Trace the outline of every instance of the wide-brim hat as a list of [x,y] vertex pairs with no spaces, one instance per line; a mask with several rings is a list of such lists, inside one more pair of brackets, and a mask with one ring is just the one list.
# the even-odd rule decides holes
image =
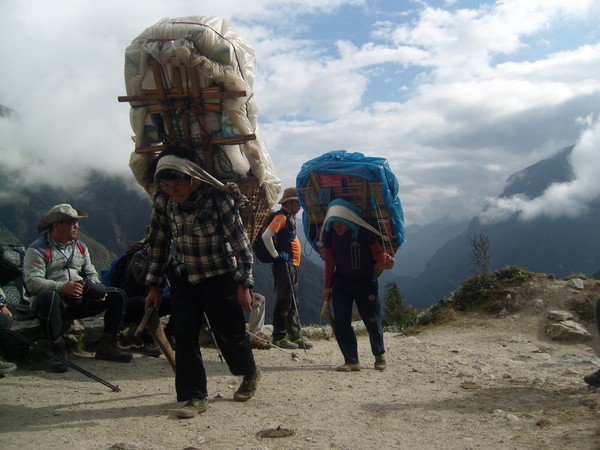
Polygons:
[[48,229],[52,224],[63,220],[84,218],[89,217],[87,213],[83,211],[77,210],[69,204],[59,204],[50,208],[39,224],[38,223],[37,228],[40,233]]
[[283,195],[281,199],[278,203],[283,204],[288,201],[294,200],[298,200],[298,195],[297,197],[296,189],[292,187],[285,189]]

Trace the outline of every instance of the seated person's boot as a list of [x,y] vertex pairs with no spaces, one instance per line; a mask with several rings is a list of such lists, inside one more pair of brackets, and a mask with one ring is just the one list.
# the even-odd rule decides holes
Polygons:
[[0,378],[1,378],[6,374],[14,371],[17,370],[17,367],[14,363],[5,361],[4,359],[0,358]]
[[142,337],[142,347],[143,351],[147,356],[154,357],[158,357],[163,353],[155,342],[152,336],[145,330]]
[[130,362],[133,358],[132,354],[122,349],[118,345],[118,341],[117,337],[104,334],[98,345],[95,356],[96,359],[106,360],[120,362]]
[[[64,341],[61,340],[60,342],[50,344],[50,351],[64,360],[67,360],[67,354]],[[57,373],[63,373],[68,371],[69,367],[67,364],[58,360],[50,358],[51,371]]]

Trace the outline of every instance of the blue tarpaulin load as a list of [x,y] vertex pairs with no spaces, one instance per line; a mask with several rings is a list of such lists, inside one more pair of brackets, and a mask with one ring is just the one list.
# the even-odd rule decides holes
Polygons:
[[380,232],[383,246],[386,251],[393,255],[405,241],[403,212],[398,193],[399,187],[397,179],[391,170],[386,159],[379,157],[370,157],[358,152],[350,153],[344,150],[335,150],[313,159],[303,164],[296,180],[296,185],[302,210],[303,228],[308,241],[314,250],[319,251],[319,237],[329,202],[337,198],[341,198],[360,208],[362,218]]

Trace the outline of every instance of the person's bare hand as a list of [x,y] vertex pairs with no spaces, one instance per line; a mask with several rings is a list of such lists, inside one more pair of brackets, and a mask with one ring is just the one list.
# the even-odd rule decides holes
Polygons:
[[157,312],[162,302],[162,298],[160,290],[157,286],[151,286],[148,294],[145,301],[145,310],[153,307]]
[[238,285],[237,297],[239,305],[245,310],[249,312],[252,310],[253,297],[251,289],[248,288],[241,285]]
[[320,319],[323,320],[327,319],[330,313],[330,308],[329,299],[322,304],[322,307],[320,311]]
[[384,268],[388,270],[393,268],[395,263],[395,259],[391,256],[388,254],[387,253],[384,262]]
[[67,282],[62,286],[60,294],[70,297],[78,297],[82,296],[83,292],[83,285],[78,281],[71,280]]

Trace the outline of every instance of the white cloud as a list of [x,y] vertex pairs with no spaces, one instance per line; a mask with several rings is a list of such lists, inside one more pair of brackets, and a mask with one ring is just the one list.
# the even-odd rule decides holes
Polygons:
[[504,220],[515,215],[524,220],[531,220],[543,216],[555,218],[560,217],[576,217],[587,211],[589,202],[600,197],[600,186],[597,175],[600,164],[600,119],[582,132],[580,138],[574,147],[571,156],[570,161],[574,176],[574,181],[552,184],[538,197],[531,199],[521,196],[514,196],[507,198],[491,199],[488,208],[479,216],[484,223],[491,223]]
[[[201,8],[192,0],[115,2],[6,0],[0,4],[0,36],[4,45],[0,103],[19,112],[16,119],[0,119],[0,157],[6,167],[25,168],[28,180],[75,182],[87,166],[129,175],[128,162],[132,146],[127,103],[117,103],[117,96],[124,95],[123,50],[138,34],[162,18],[202,14],[224,16],[256,50],[258,71],[255,86],[261,133],[284,185],[292,185],[302,163],[329,150],[344,149],[387,158],[400,181],[400,192],[408,223],[424,223],[448,216],[463,218],[479,213],[488,198],[499,194],[508,175],[568,145],[579,142],[574,161],[592,139],[587,131],[581,134],[582,123],[600,115],[600,37],[597,28],[600,2],[579,0],[483,1],[477,9],[461,7],[462,2],[446,2],[444,7],[432,8],[413,1],[403,11],[378,11],[387,2],[350,0],[259,0],[252,2],[225,0]],[[587,172],[581,168],[575,185],[556,187],[552,194],[579,212],[598,192],[585,183]],[[343,12],[352,9],[366,12],[372,23],[355,36],[346,28],[340,39],[330,30],[312,28],[314,22],[329,17],[331,26],[345,27]],[[498,206],[497,211],[537,212],[527,199],[514,199],[513,203]],[[587,154],[587,170],[600,169],[600,163]],[[55,176],[66,171],[70,177]]]

